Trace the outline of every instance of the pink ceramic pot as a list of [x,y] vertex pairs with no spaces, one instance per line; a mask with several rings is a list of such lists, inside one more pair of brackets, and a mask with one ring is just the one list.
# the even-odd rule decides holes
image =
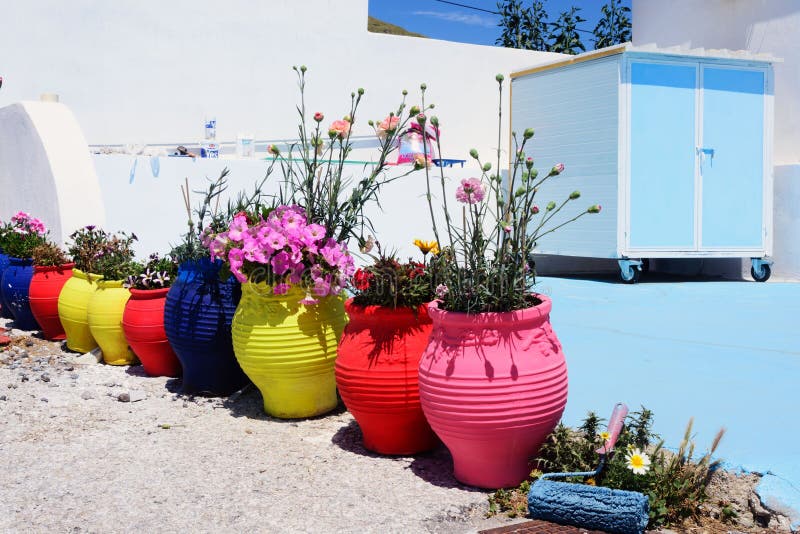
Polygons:
[[515,487],[530,474],[529,458],[535,457],[542,443],[561,418],[567,400],[567,369],[561,346],[550,325],[551,300],[538,294],[541,304],[528,309],[502,313],[467,314],[440,310],[434,301],[429,308],[433,329],[429,343],[420,361],[419,392],[423,412],[434,431],[447,446],[453,456],[455,477],[464,484],[485,488]]

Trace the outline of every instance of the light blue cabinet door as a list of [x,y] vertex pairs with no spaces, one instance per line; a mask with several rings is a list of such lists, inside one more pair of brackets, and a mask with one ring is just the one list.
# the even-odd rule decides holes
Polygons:
[[703,68],[703,148],[705,153],[701,158],[702,196],[702,222],[701,249],[763,247],[763,169],[765,76],[763,71],[707,67]]
[[632,62],[630,78],[631,88],[629,231],[629,245],[631,249],[695,250],[695,146],[697,66],[639,62]]

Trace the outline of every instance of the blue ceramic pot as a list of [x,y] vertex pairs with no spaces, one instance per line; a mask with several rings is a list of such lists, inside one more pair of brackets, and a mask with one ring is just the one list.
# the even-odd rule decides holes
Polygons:
[[231,322],[241,296],[241,287],[233,277],[222,283],[218,275],[223,262],[203,259],[196,261],[188,261],[180,265],[177,278],[167,294],[164,315],[164,325],[167,337],[183,368],[183,393],[204,393],[222,396],[228,395],[242,388],[249,380],[240,368],[233,351],[231,333]]
[[29,303],[29,286],[34,273],[33,260],[16,258],[11,257],[9,265],[4,271],[0,282],[4,303],[7,303],[14,319],[14,326],[21,330],[39,330],[39,326],[31,311]]
[[[9,306],[6,302],[3,296],[3,292],[0,289],[0,317],[11,319],[14,319]],[[3,273],[10,264],[10,260],[9,256],[3,253],[0,248],[0,280],[2,280]]]

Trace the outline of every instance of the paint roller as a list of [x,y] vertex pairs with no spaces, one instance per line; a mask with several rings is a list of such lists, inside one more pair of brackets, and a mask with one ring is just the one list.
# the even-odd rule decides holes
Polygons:
[[596,477],[604,466],[607,455],[612,452],[629,410],[625,404],[617,403],[608,422],[609,439],[596,452],[600,455],[599,464],[596,470],[587,472],[561,473],[547,473],[540,477],[532,486],[529,492],[528,501],[530,516],[535,519],[540,519],[560,524],[568,524],[583,528],[623,534],[642,534],[647,525],[649,517],[649,502],[646,496],[638,492],[613,489],[574,483],[559,482],[551,479],[573,477]]

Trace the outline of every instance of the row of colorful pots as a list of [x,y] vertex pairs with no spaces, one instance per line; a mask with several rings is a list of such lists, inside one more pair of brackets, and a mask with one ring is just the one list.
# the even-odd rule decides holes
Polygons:
[[[440,438],[452,452],[456,479],[468,484],[492,488],[516,485],[529,474],[528,461],[559,420],[566,403],[567,381],[565,360],[558,340],[549,325],[550,301],[543,296],[540,305],[516,312],[468,315],[440,310],[433,304],[415,310],[357,306],[338,297],[326,297],[309,307],[299,303],[303,295],[296,290],[277,296],[263,284],[247,283],[241,286],[233,279],[219,280],[220,262],[202,261],[182,263],[176,281],[168,291],[128,292],[119,282],[103,281],[74,269],[58,298],[58,311],[70,349],[87,351],[95,338],[109,363],[131,363],[129,344],[151,374],[170,374],[171,370],[147,368],[147,346],[174,351],[182,369],[184,392],[228,395],[251,381],[261,390],[266,413],[279,418],[301,418],[324,414],[337,406],[337,390],[361,428],[366,448],[384,454],[412,454],[434,448]],[[136,328],[128,311],[134,309],[149,319]],[[121,323],[123,338],[113,336]]]

